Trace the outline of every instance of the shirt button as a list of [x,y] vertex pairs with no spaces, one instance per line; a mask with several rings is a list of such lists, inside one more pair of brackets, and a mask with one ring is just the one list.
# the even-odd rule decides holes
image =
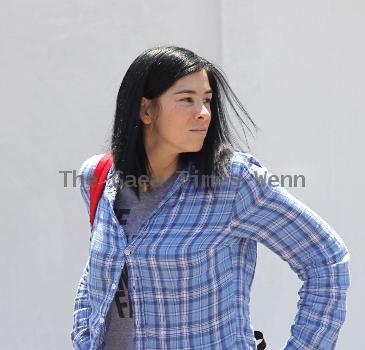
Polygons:
[[116,284],[114,282],[111,287],[113,288],[111,289],[116,289]]
[[139,319],[136,319],[136,326],[140,325],[139,324]]
[[127,255],[128,256],[131,252],[132,251],[128,248],[124,250],[125,255]]
[[102,325],[104,323],[104,319],[102,316],[99,320],[99,321]]

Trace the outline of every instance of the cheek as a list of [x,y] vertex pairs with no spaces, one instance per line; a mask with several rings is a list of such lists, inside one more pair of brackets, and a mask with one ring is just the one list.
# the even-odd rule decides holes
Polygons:
[[173,135],[180,137],[182,137],[188,129],[189,125],[191,125],[191,117],[189,113],[186,108],[174,107],[169,112],[164,115],[163,125],[164,126],[160,125],[165,135],[168,131],[171,135],[170,139]]

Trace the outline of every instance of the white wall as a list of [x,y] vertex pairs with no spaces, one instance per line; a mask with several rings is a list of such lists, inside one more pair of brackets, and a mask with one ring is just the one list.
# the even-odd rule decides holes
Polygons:
[[[343,238],[351,253],[351,285],[348,295],[348,315],[337,342],[337,350],[357,348],[364,309],[363,291],[365,278],[361,272],[364,266],[362,219],[364,206],[362,198],[365,194],[362,176],[364,169],[363,159],[364,143],[364,61],[365,51],[363,41],[365,26],[364,22],[365,4],[359,1],[309,1],[305,2],[282,0],[278,1],[225,1],[222,6],[222,58],[223,65],[234,86],[262,130],[256,140],[254,150],[258,157],[276,174],[304,174],[306,178],[306,188],[286,188],[327,220]],[[252,292],[253,324],[267,336],[270,349],[279,349],[289,337],[289,328],[294,319],[299,297],[296,293],[302,283],[285,263],[263,245],[259,248],[257,269]]]
[[[362,273],[364,241],[361,228],[364,188],[361,175],[364,169],[360,152],[365,148],[362,134],[364,127],[363,114],[364,46],[360,44],[365,28],[364,19],[365,5],[359,1],[224,1],[160,1],[149,2],[39,1],[19,1],[3,3],[0,19],[2,23],[0,69],[2,79],[0,83],[2,124],[0,141],[2,161],[0,188],[3,198],[1,206],[2,229],[0,234],[2,287],[1,310],[2,349],[71,349],[70,338],[74,295],[88,252],[88,222],[87,213],[77,187],[63,188],[62,178],[58,171],[77,169],[86,157],[105,150],[112,122],[116,95],[123,76],[130,63],[145,48],[158,44],[173,44],[187,47],[223,67],[232,86],[262,131],[251,144],[254,153],[275,174],[305,174],[307,187],[289,190],[322,216],[336,229],[350,249],[351,257],[352,286],[349,292],[348,315],[338,341],[338,349],[354,348],[360,335],[361,313],[364,308],[363,296],[364,278]],[[251,309],[254,328],[263,331],[271,349],[276,349],[283,345],[289,336],[289,327],[294,319],[300,282],[287,265],[265,247],[259,246],[257,269],[251,297]]]

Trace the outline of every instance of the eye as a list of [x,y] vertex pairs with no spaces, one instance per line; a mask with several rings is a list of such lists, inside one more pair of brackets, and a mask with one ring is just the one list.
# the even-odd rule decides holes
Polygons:
[[185,97],[187,98],[182,98],[181,101],[185,101],[192,102],[192,98],[190,97]]
[[[182,98],[181,101],[193,102],[193,99],[190,97],[184,97],[186,98]],[[211,98],[206,98],[205,100],[204,98],[204,103],[208,103],[208,105],[211,101]]]

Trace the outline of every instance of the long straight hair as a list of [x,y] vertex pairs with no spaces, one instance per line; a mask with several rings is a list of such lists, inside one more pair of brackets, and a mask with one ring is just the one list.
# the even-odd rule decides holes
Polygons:
[[[246,135],[246,130],[252,133],[247,121],[256,129],[259,129],[229,85],[222,70],[217,66],[188,49],[180,47],[163,45],[150,48],[144,51],[132,62],[123,79],[118,91],[110,149],[113,155],[115,169],[120,179],[125,182],[129,178],[139,179],[143,176],[148,176],[150,168],[144,145],[143,131],[143,124],[140,119],[140,109],[142,96],[152,100],[153,105],[158,105],[158,98],[179,79],[187,75],[204,69],[207,73],[208,79],[213,93],[210,105],[211,109],[211,121],[201,149],[197,152],[187,152],[179,154],[180,164],[186,164],[191,161],[196,170],[198,175],[211,176],[216,179],[223,179],[228,173],[228,160],[238,145],[232,131],[241,125],[245,139],[245,145],[250,149]],[[227,100],[236,117],[236,124],[230,119],[226,106]],[[139,186],[130,186],[140,199]],[[212,189],[210,183],[207,188]]]

